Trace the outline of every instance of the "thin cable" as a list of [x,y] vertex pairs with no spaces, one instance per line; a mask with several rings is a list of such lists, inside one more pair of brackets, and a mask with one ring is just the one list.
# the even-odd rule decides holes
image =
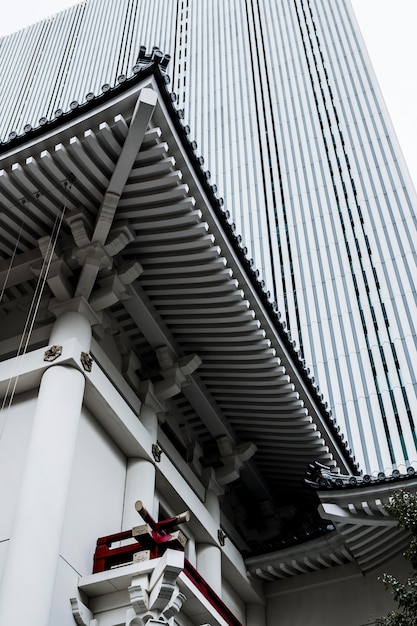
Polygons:
[[[45,254],[36,286],[17,351],[15,365],[19,364],[19,371],[9,379],[6,391],[0,411],[1,415],[4,411],[5,407],[7,403],[6,412],[0,432],[0,438],[1,440],[6,425],[8,416],[15,394],[24,357],[28,347],[45,286],[61,228],[67,205],[65,199],[61,213],[57,214]],[[7,400],[9,393],[11,386],[12,388],[8,403]],[[17,359],[20,355],[23,359]]]
[[[2,437],[10,409],[13,402],[22,366],[22,362],[27,349],[33,327],[40,304],[43,292],[55,245],[51,245],[53,240],[56,244],[57,231],[57,219],[56,219],[51,237],[49,241],[33,296],[17,351],[15,361],[15,367],[19,370],[9,378],[7,387],[0,411],[2,414],[5,410],[5,416],[0,433],[0,438]],[[19,359],[20,355],[23,358]]]
[[[38,298],[34,311],[29,329],[27,333],[27,337],[24,348],[23,355],[26,353],[27,349],[31,336],[33,328],[40,305],[42,296],[49,272],[56,246],[63,220],[66,209],[66,202],[63,207],[59,221],[57,226],[55,235],[52,241],[52,235],[48,245],[47,254],[50,249],[50,252],[45,271],[40,292]],[[45,257],[47,257],[46,253]]]
[[[25,213],[18,232],[18,235],[10,261],[8,269],[6,275],[5,280],[2,287],[0,295],[0,302],[1,304],[4,294],[14,262],[20,242],[21,236],[26,219]],[[25,199],[22,202],[23,206],[25,203]]]

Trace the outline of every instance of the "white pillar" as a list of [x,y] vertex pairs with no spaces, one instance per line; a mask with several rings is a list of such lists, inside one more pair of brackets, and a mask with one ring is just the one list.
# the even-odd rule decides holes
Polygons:
[[[0,626],[9,626],[17,621],[23,604],[28,613],[31,626],[44,626],[48,624],[55,581],[68,492],[79,420],[83,399],[85,383],[84,375],[77,369],[64,365],[52,365],[44,374],[41,381],[36,409],[26,458],[3,575],[0,585]],[[51,343],[59,344],[70,335],[81,338],[83,349],[88,352],[90,348],[91,330],[88,321],[77,313],[65,313],[57,321],[51,336]]]
[[220,504],[218,495],[214,491],[210,490],[206,490],[205,504],[208,511],[214,519],[220,527]]
[[198,572],[205,580],[208,584],[217,594],[221,598],[222,585],[221,576],[221,551],[219,547],[213,544],[203,543],[199,543],[197,546],[196,557],[197,555],[197,563],[196,568]]
[[[140,500],[152,517],[157,518],[157,513],[155,499],[155,491],[156,471],[154,463],[145,458],[128,458],[126,472],[126,480],[124,506],[122,524],[122,529],[127,530],[143,523],[142,519],[138,514],[135,508],[136,501]],[[141,409],[140,416],[140,420],[156,444],[158,431],[158,419],[154,408],[143,402]]]
[[[198,543],[196,549],[196,568],[213,590],[221,597],[222,580],[221,579],[221,551],[219,545],[204,543]],[[206,492],[206,498],[205,503],[208,511],[212,516],[220,528],[220,505],[218,495],[209,488]]]
[[187,536],[187,541],[185,549],[185,555],[186,557],[195,568],[197,567],[196,544],[194,538],[192,537],[188,538]]
[[156,474],[155,465],[149,460],[138,458],[129,458],[127,462],[126,479],[124,506],[122,526],[124,531],[144,523],[142,519],[138,514],[135,508],[135,502],[141,500],[146,509],[152,517],[157,518],[157,513],[155,510],[155,482]]
[[91,345],[91,335],[92,337],[91,325],[87,318],[83,315],[75,311],[65,311],[57,318],[52,329],[50,337],[50,344],[60,344],[69,339],[76,337],[85,352],[89,352]]

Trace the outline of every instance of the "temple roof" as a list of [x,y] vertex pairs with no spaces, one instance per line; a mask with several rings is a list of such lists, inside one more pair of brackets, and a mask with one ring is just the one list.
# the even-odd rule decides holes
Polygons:
[[[256,523],[248,512],[260,506],[269,511],[269,521],[256,531],[268,537],[281,518],[280,510],[289,506],[311,510],[318,505],[314,494],[303,482],[306,466],[313,459],[347,475],[357,473],[357,466],[309,371],[294,347],[238,236],[197,151],[167,89],[166,75],[154,63],[129,77],[121,77],[117,87],[105,86],[103,93],[78,104],[18,136],[14,136],[1,145],[0,195],[2,228],[0,234],[0,273],[4,290],[1,310],[7,315],[18,302],[23,317],[36,296],[39,308],[28,343],[30,347],[46,346],[54,311],[67,299],[86,298],[97,316],[93,354],[99,361],[110,339],[119,348],[119,367],[142,401],[151,391],[157,402],[162,424],[161,447],[168,441],[197,474],[214,467],[217,479],[230,496],[226,516],[232,517],[234,502],[247,511],[246,530]],[[18,343],[18,329],[13,339],[0,333],[4,353],[13,353]],[[42,291],[37,297],[39,276],[44,276]],[[53,255],[47,254],[52,241]]]

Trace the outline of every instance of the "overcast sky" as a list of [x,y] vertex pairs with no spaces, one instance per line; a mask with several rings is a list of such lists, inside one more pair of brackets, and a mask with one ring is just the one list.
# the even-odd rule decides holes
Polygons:
[[[417,22],[417,0],[355,0],[351,0],[379,81],[412,177],[417,187],[417,85],[416,80],[417,42],[416,30]],[[75,4],[74,0],[5,0],[1,12],[0,35],[12,32]]]

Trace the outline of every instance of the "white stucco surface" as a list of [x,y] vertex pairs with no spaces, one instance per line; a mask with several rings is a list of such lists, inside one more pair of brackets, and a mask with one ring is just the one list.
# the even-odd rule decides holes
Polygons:
[[[8,408],[6,403],[0,415],[0,471],[0,498],[1,504],[0,527],[0,542],[9,539],[22,474],[24,466],[24,462],[31,430],[33,416],[36,404],[36,391],[15,396],[12,406]],[[1,562],[1,551],[0,553],[0,564]]]
[[392,573],[405,581],[410,568],[404,558],[400,557],[386,563],[385,567],[364,577],[355,564],[325,570],[266,585],[267,611],[267,626],[336,626],[362,626],[373,623],[376,618],[386,614],[395,607],[390,594],[378,579],[384,572]]

